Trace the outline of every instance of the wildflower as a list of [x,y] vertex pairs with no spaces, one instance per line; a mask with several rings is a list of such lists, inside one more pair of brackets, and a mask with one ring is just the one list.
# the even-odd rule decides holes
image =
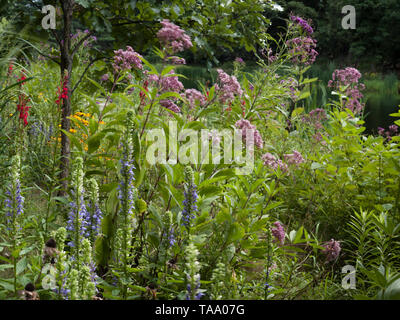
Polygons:
[[275,237],[276,241],[280,243],[280,245],[283,245],[284,243],[285,235],[285,231],[283,227],[279,221],[275,221],[274,224],[275,228],[271,228],[271,232],[274,237]]
[[238,57],[236,57],[234,61],[235,62],[239,64],[245,64],[244,60],[242,58]]
[[361,78],[361,74],[356,68],[349,67],[339,70],[340,69],[335,70],[332,75],[332,80],[329,80],[328,87],[331,87],[345,94],[349,99],[343,102],[343,106],[349,109],[354,113],[360,113],[363,109],[365,105],[360,102],[363,97],[361,91],[365,89],[364,84],[359,84],[359,79]]
[[[160,91],[162,92],[166,92],[170,91],[175,92],[179,92],[183,90],[184,88],[183,84],[178,80],[178,76],[169,76],[161,77],[161,79],[156,75],[149,75],[148,80],[149,82],[158,83],[160,84]],[[168,74],[173,74],[175,70],[171,70]]]
[[261,149],[263,146],[263,141],[261,135],[254,125],[252,125],[249,120],[244,119],[240,119],[242,120],[238,120],[235,124],[236,127],[242,130],[242,139],[245,140],[247,136],[247,133],[253,134],[254,138],[254,143],[257,147]]
[[9,225],[8,229],[15,233],[19,228],[18,222],[20,218],[24,212],[24,202],[25,198],[23,197],[21,192],[20,175],[20,157],[17,155],[11,159],[12,164],[11,173],[11,181],[6,192],[5,206],[6,210],[7,224]]
[[240,85],[235,76],[230,76],[221,69],[217,69],[219,82],[219,86],[217,83],[215,86],[215,88],[220,94],[219,98],[222,103],[225,103],[231,101],[235,98],[235,95],[241,96],[243,94],[243,90],[241,89]]
[[341,249],[340,242],[333,239],[332,239],[324,245],[323,246],[325,249],[323,251],[324,254],[326,254],[326,258],[328,262],[329,262],[333,261],[337,259],[340,253]]
[[262,159],[264,163],[264,165],[269,167],[273,169],[273,170],[277,170],[279,167],[281,171],[286,172],[288,169],[287,165],[270,153],[265,153],[262,157]]
[[193,46],[190,37],[178,26],[172,23],[168,19],[164,19],[161,23],[162,27],[157,33],[157,36],[161,44],[165,46],[165,47],[170,53],[174,53],[182,51],[189,48]]
[[393,138],[392,137],[397,135],[398,133],[398,126],[394,124],[392,125],[390,125],[387,131],[384,128],[378,127],[378,134],[384,137],[389,141]]
[[185,225],[189,229],[191,225],[191,220],[195,218],[195,215],[198,210],[196,202],[198,197],[197,192],[197,187],[194,183],[194,177],[193,170],[190,166],[186,166],[184,172],[186,181],[185,186],[183,206],[182,217],[184,227]]
[[12,75],[13,69],[14,67],[12,63],[11,62],[8,68],[8,72],[7,75],[8,77]]
[[290,20],[299,25],[300,25],[301,28],[309,34],[309,35],[313,33],[313,29],[309,24],[309,23],[300,17],[291,15],[290,18]]
[[309,65],[315,62],[316,57],[319,53],[315,50],[317,41],[310,37],[296,37],[298,38],[289,39],[286,43],[288,50],[289,54],[292,58],[292,62],[295,64],[300,64]]
[[298,151],[294,150],[292,154],[285,154],[284,157],[286,161],[288,164],[299,165],[299,164],[304,162],[304,158],[302,156]]
[[187,287],[186,300],[199,300],[204,295],[200,287],[200,275],[199,273],[201,266],[197,259],[199,252],[195,245],[193,244],[191,236],[189,239],[189,244],[186,246],[185,251],[186,260],[185,267],[185,271],[187,282]]
[[202,106],[206,103],[206,99],[204,95],[202,93],[195,89],[187,89],[188,90],[185,90],[184,95],[188,100],[189,102],[190,108],[193,108],[195,105],[197,101],[201,107]]
[[93,241],[97,236],[100,230],[101,221],[103,214],[99,207],[98,198],[98,185],[96,180],[93,178],[88,181],[88,188],[89,200],[87,214],[86,218],[87,234],[89,238]]
[[107,73],[103,75],[100,79],[100,81],[104,82],[108,80],[109,80],[109,76]]
[[[68,75],[65,75],[62,81],[62,84],[59,88],[58,86],[58,97],[56,101],[56,104],[62,104],[63,100],[67,99],[68,95],[68,89],[67,85],[68,81]],[[62,86],[62,89],[61,87]]]
[[186,64],[186,62],[184,58],[181,58],[176,56],[172,56],[167,59],[169,60],[171,64],[177,65],[181,65]]
[[284,87],[289,89],[289,91],[288,92],[291,98],[294,102],[297,101],[299,94],[298,88],[298,84],[297,80],[291,77],[290,78],[283,80],[280,81],[280,84],[284,85]]
[[180,113],[181,111],[179,107],[171,100],[161,100],[160,103],[160,105],[176,113]]
[[113,67],[116,72],[120,72],[126,70],[131,70],[132,68],[136,68],[142,70],[143,68],[141,59],[140,59],[142,56],[133,50],[131,46],[127,46],[125,51],[121,49],[114,51],[115,55],[114,58]]

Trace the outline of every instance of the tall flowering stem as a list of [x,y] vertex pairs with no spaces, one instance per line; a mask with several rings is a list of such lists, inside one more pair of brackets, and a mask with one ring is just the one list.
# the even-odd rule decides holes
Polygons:
[[200,275],[199,273],[201,266],[197,258],[199,254],[198,250],[194,244],[191,237],[189,239],[189,243],[185,249],[186,262],[185,265],[185,272],[187,279],[187,287],[186,300],[199,300],[203,295],[203,290],[200,289]]
[[[118,195],[121,207],[119,213],[120,221],[121,223],[116,233],[120,235],[121,249],[122,270],[124,278],[128,279],[129,276],[127,268],[130,254],[130,248],[132,237],[132,232],[134,225],[134,196],[135,190],[133,185],[134,177],[133,168],[134,170],[133,159],[133,141],[132,137],[135,129],[133,119],[133,112],[128,112],[127,117],[125,139],[123,146],[123,154],[120,161],[121,167],[120,173],[121,175],[121,179],[118,187],[119,195]],[[127,288],[124,283],[123,290],[123,297],[126,298]]]
[[98,194],[98,186],[97,181],[92,177],[88,182],[88,188],[89,200],[87,213],[86,220],[87,228],[86,232],[86,236],[93,242],[99,234],[101,222],[103,215],[99,205]]
[[182,216],[183,224],[189,232],[191,227],[192,221],[195,218],[198,211],[197,204],[197,197],[198,199],[197,191],[197,187],[194,182],[194,175],[193,170],[190,166],[186,166],[184,171],[185,177],[185,182],[186,180],[185,186],[183,206]]
[[83,159],[79,157],[74,160],[74,167],[72,175],[73,194],[74,200],[70,202],[70,210],[67,223],[67,229],[70,233],[71,239],[72,239],[68,244],[71,248],[72,255],[74,260],[74,265],[79,273],[81,265],[80,256],[80,246],[85,234],[86,228],[85,218],[87,214],[86,207],[84,201],[83,194],[84,190],[83,185],[84,176],[83,165]]
[[[6,221],[7,229],[12,245],[12,252],[18,252],[18,248],[21,236],[21,227],[20,225],[21,221],[21,217],[24,212],[24,198],[21,192],[20,175],[20,171],[21,161],[19,155],[17,155],[12,158],[11,181],[6,192],[7,197],[5,201],[6,215]],[[16,270],[17,262],[17,258],[13,253],[12,257],[14,274],[14,291],[17,295],[17,277]]]

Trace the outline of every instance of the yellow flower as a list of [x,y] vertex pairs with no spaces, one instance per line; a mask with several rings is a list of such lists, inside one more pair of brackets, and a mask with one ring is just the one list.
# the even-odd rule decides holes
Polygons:
[[72,133],[76,133],[78,131],[75,129],[70,128],[72,129],[68,130]]

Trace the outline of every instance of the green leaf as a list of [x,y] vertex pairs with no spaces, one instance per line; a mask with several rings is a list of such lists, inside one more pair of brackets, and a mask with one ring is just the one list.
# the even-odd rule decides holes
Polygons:
[[245,231],[243,227],[239,225],[240,224],[236,222],[232,224],[228,232],[228,241],[233,242],[243,238]]
[[17,262],[16,267],[16,274],[18,275],[24,271],[25,271],[26,267],[27,267],[28,263],[27,257],[23,257],[22,259]]

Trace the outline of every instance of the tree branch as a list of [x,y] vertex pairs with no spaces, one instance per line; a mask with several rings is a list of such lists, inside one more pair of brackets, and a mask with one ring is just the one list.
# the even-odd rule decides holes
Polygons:
[[71,91],[71,96],[74,92],[76,88],[77,89],[78,86],[82,80],[84,76],[89,69],[93,64],[95,62],[106,58],[104,57],[100,57],[92,59],[86,67],[85,69]]
[[89,33],[84,37],[76,44],[72,50],[71,57],[75,56],[74,55],[85,40],[87,40],[92,34],[92,33],[90,30]]

